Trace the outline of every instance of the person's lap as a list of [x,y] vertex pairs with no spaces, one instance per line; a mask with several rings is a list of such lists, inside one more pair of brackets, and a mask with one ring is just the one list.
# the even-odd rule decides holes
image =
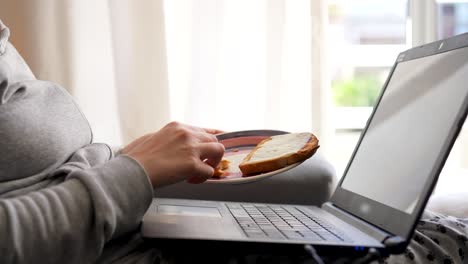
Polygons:
[[[377,262],[380,263],[463,263],[468,262],[468,258],[465,256],[468,252],[468,219],[462,219],[426,211],[418,224],[416,231],[410,244],[403,254],[391,256]],[[209,249],[204,250],[200,249],[200,255],[185,256],[183,248],[172,249],[170,254],[167,254],[149,241],[144,241],[138,233],[133,233],[111,242],[105,247],[104,252],[98,263],[181,263],[181,261],[193,260],[207,258],[210,253]],[[226,255],[217,263],[305,263],[307,259],[303,257],[282,256],[279,254],[270,255],[260,254],[251,254],[243,256],[233,253],[232,257]],[[180,254],[175,254],[172,252],[180,252]]]

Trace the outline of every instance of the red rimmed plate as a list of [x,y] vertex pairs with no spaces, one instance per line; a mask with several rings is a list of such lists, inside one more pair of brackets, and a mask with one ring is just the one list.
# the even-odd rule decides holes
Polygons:
[[238,166],[245,156],[261,141],[266,138],[276,135],[286,134],[287,132],[275,130],[250,130],[248,131],[231,132],[217,135],[218,141],[225,146],[225,150],[224,159],[230,160],[229,168],[226,170],[227,174],[222,178],[212,178],[207,180],[206,183],[215,184],[237,184],[250,183],[270,177],[298,166],[301,162],[295,163],[281,169],[266,173],[245,177],[244,178]]

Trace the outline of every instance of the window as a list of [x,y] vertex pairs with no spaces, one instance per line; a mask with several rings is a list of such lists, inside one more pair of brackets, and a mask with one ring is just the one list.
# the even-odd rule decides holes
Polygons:
[[[468,125],[466,121],[464,127],[454,146],[447,162],[441,175],[437,186],[436,193],[461,192],[466,192],[466,187],[468,183]],[[435,34],[438,39],[446,38],[463,33],[468,32],[468,1],[452,0],[445,0],[443,1],[439,0],[434,3],[437,16]]]
[[[411,0],[385,1],[357,0],[347,1],[333,0],[328,3],[329,23],[328,28],[329,42],[332,47],[330,52],[331,84],[334,105],[335,131],[334,147],[330,157],[337,170],[338,178],[341,176],[354,149],[363,127],[372,110],[372,106],[384,83],[398,53],[413,46],[463,33],[468,31],[468,0]],[[464,192],[468,183],[468,123],[465,127],[458,138],[442,172],[435,193]]]
[[437,35],[439,39],[448,38],[448,37],[466,32],[468,32],[468,2],[459,1],[455,2],[447,1],[439,1],[437,6],[438,14],[438,33]]
[[[468,0],[327,0],[280,0],[276,1],[258,0],[205,0],[194,3],[188,0],[165,0],[165,8],[168,57],[169,84],[171,95],[171,112],[174,119],[201,126],[213,126],[227,130],[269,128],[293,131],[302,131],[312,128],[315,133],[319,132],[322,146],[321,151],[331,161],[340,178],[397,55],[412,46],[468,31]],[[447,174],[460,175],[460,171],[468,168],[468,135],[467,131],[460,136],[447,164]],[[457,180],[442,176],[442,182],[448,186]]]
[[407,38],[407,30],[408,4],[407,0],[386,1],[382,0],[358,0],[346,1],[335,0],[329,2],[328,10],[329,16],[328,32],[330,49],[329,57],[330,61],[332,98],[334,105],[335,135],[335,151],[332,155],[332,159],[337,168],[338,175],[340,175],[345,167],[376,100],[398,53],[410,47],[410,38]]

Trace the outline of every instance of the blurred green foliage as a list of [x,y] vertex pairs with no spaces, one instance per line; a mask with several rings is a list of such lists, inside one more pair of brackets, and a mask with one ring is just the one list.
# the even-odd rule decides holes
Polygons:
[[336,106],[345,106],[358,107],[373,106],[380,92],[382,86],[382,82],[374,75],[361,75],[363,76],[356,75],[353,79],[343,80],[337,80],[332,82],[332,88],[334,101]]

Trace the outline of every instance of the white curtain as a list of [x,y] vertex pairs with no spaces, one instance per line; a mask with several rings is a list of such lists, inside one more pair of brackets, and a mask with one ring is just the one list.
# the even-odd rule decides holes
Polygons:
[[55,81],[69,90],[83,109],[94,130],[95,140],[116,144],[124,143],[144,133],[158,129],[172,119],[200,126],[230,130],[259,129],[275,129],[291,131],[314,131],[322,141],[322,147],[326,137],[327,93],[323,93],[327,86],[322,77],[327,75],[323,54],[318,48],[323,48],[323,1],[297,0],[148,0],[137,1],[123,0],[97,1],[93,0],[0,0],[0,17],[12,30],[11,40],[27,61],[38,78]]
[[294,131],[311,130],[311,38],[310,0],[287,1],[283,0],[204,0],[194,1],[188,0],[165,0],[169,77],[171,100],[171,110],[175,119],[203,126],[216,126],[225,130],[263,129],[268,128]]
[[57,82],[66,88],[76,99],[93,127],[94,140],[119,145],[147,132],[158,129],[170,120],[164,34],[163,5],[162,1],[140,1],[136,2],[124,0],[109,1],[79,0],[0,0],[0,17],[11,30],[11,41],[27,61],[37,78]]

